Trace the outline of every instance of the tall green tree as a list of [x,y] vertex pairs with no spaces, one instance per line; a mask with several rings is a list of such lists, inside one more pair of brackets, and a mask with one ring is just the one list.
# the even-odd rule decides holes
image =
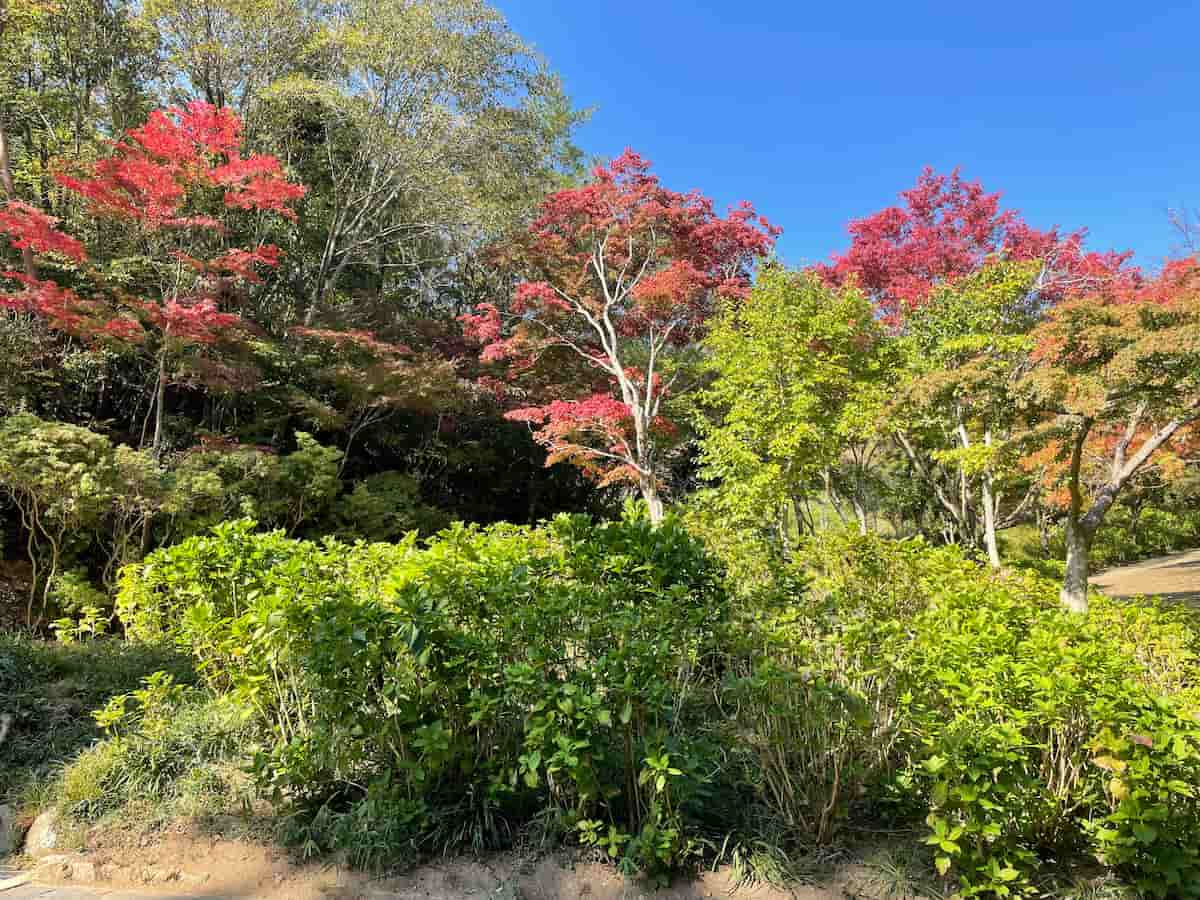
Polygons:
[[830,287],[813,273],[798,273],[774,264],[764,269],[746,300],[729,304],[705,340],[706,367],[714,379],[700,397],[701,474],[715,485],[712,498],[720,512],[736,523],[771,523],[785,543],[793,526],[812,526],[811,503],[819,495],[850,502],[862,531],[867,529],[867,499],[863,481],[876,439],[873,423],[881,406],[886,369],[884,335],[867,298],[853,287]]
[[1043,265],[1038,261],[1020,262],[996,260],[965,278],[940,284],[905,320],[903,336],[898,340],[906,364],[888,413],[898,444],[933,494],[950,536],[960,541],[982,545],[993,568],[1001,567],[997,531],[1016,522],[1029,508],[1037,484],[1018,467],[1024,412],[1016,391],[1021,374],[1028,368],[1029,332],[1043,311],[1035,286]]
[[277,79],[261,93],[263,108],[250,119],[276,153],[289,159],[313,191],[302,213],[300,242],[289,256],[304,323],[355,315],[371,300],[382,301],[381,319],[400,302],[425,308],[452,284],[460,267],[454,261],[528,218],[541,197],[579,169],[580,157],[569,136],[581,117],[570,106],[557,79],[495,9],[480,0],[349,0],[317,9],[315,44],[318,64]]

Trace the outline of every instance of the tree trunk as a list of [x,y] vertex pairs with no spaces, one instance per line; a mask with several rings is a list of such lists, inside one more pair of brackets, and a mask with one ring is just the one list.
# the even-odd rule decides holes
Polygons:
[[166,360],[166,353],[165,348],[160,354],[156,389],[155,406],[155,427],[152,446],[155,459],[161,458],[162,449],[163,433],[164,408],[167,381]]
[[652,478],[643,478],[639,483],[640,492],[647,505],[650,519],[653,525],[660,525],[665,514],[663,501]]
[[1077,613],[1085,613],[1089,610],[1088,593],[1088,582],[1090,570],[1089,554],[1093,535],[1073,516],[1068,516],[1065,529],[1066,551],[1066,572],[1060,594],[1060,601],[1067,609]]
[[858,496],[852,495],[850,499],[858,524],[860,535],[864,536],[868,534],[869,529],[868,524],[866,507]]
[[998,548],[997,529],[997,512],[995,498],[992,488],[992,479],[989,472],[985,472],[982,479],[982,498],[984,510],[984,540],[990,566],[997,570],[1001,568],[1001,560]]
[[[2,118],[0,118],[0,185],[3,189],[6,200],[12,201],[17,199],[14,183],[12,177],[7,138]],[[25,275],[31,278],[37,278],[37,270],[34,256],[32,250],[24,247],[21,252],[22,262]]]

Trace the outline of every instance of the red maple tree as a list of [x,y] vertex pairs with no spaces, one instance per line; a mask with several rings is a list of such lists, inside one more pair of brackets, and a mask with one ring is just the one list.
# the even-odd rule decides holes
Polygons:
[[135,229],[144,245],[152,247],[161,276],[159,289],[141,297],[110,285],[100,270],[90,267],[83,243],[60,230],[58,220],[24,203],[12,201],[0,208],[0,232],[8,235],[12,247],[66,263],[66,271],[88,286],[77,290],[31,272],[4,271],[0,277],[20,286],[0,294],[0,306],[37,314],[53,328],[87,340],[107,340],[146,348],[155,358],[158,370],[153,405],[155,420],[153,443],[156,453],[162,450],[164,408],[173,359],[188,346],[211,344],[238,331],[244,324],[237,314],[221,310],[221,302],[233,282],[259,282],[256,268],[277,266],[279,249],[270,243],[248,248],[227,246],[228,229],[220,217],[237,210],[296,218],[290,204],[304,196],[305,188],[288,180],[276,158],[262,155],[241,156],[242,122],[231,110],[196,101],[185,107],[154,111],[143,126],[128,130],[104,158],[56,173],[56,180],[81,202],[86,215],[116,221]]
[[1044,232],[1027,225],[1015,210],[1001,208],[999,193],[987,193],[979,182],[965,181],[956,169],[946,176],[925,168],[914,187],[900,193],[902,203],[849,223],[850,248],[814,268],[831,283],[842,284],[852,279],[874,300],[884,320],[899,326],[907,312],[923,304],[937,285],[977,272],[990,259],[1041,260],[1044,266],[1036,288],[1043,303],[1050,304],[1069,294],[1094,291],[1102,284],[1116,280],[1137,281],[1136,271],[1126,268],[1129,253],[1097,253],[1084,250],[1084,230],[1061,236],[1056,228]]
[[547,465],[569,461],[605,483],[624,481],[636,485],[656,522],[662,517],[660,449],[675,429],[664,413],[663,402],[681,383],[680,351],[693,346],[721,298],[744,296],[755,259],[770,252],[778,232],[746,202],[719,217],[710,200],[695,191],[682,193],[664,188],[643,158],[629,149],[608,165],[595,168],[590,184],[548,196],[527,235],[507,250],[526,276],[505,308],[486,303],[462,318],[465,332],[482,346],[482,361],[507,364],[505,381],[489,377],[486,388],[509,397],[536,401],[511,410],[506,417],[535,426],[535,438],[549,450]]

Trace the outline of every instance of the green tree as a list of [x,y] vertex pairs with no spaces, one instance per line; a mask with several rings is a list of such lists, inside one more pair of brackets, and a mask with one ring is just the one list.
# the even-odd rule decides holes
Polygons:
[[[729,304],[706,338],[707,368],[715,378],[699,399],[707,415],[699,417],[701,474],[716,485],[712,500],[732,521],[771,523],[786,543],[791,525],[811,525],[810,501],[822,491],[836,501],[839,494],[851,503],[862,531],[868,527],[864,478],[874,440],[871,424],[881,403],[886,354],[883,333],[865,296],[854,288],[831,288],[812,273],[796,273],[774,264],[764,269],[747,299]],[[851,477],[838,477],[839,470],[849,467]]]
[[1018,467],[1023,412],[1015,387],[1027,364],[1031,340],[1028,333],[1041,313],[1035,288],[1041,263],[996,261],[967,277],[936,286],[924,304],[908,315],[899,344],[904,358],[904,376],[889,407],[889,422],[903,451],[932,492],[954,539],[983,546],[993,568],[1001,565],[996,532],[1023,516],[1033,499],[1035,484]]
[[47,422],[28,414],[18,414],[0,420],[0,489],[19,512],[34,573],[27,615],[29,623],[33,624],[35,599],[41,594],[43,610],[70,543],[87,537],[87,530],[97,525],[109,511],[120,484],[112,446],[105,437],[87,429],[63,423]]
[[[315,64],[290,71],[261,92],[262,108],[251,117],[251,128],[264,143],[295,166],[313,191],[302,213],[299,242],[289,255],[306,325],[322,317],[361,317],[368,298],[382,301],[385,310],[400,297],[422,306],[452,287],[459,267],[451,262],[527,217],[541,196],[579,169],[580,155],[569,136],[583,116],[572,110],[559,81],[492,7],[481,0],[438,0],[417,4],[402,0],[350,0],[315,8]],[[353,291],[353,308],[342,308]]]

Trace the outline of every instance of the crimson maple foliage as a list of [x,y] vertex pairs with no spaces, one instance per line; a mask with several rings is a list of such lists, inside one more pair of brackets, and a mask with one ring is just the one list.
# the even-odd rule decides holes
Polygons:
[[[621,480],[636,484],[656,521],[662,514],[660,470],[662,441],[675,430],[663,414],[663,401],[679,383],[678,351],[695,343],[720,299],[745,296],[755,259],[770,252],[778,232],[746,202],[718,217],[710,200],[695,191],[680,193],[663,187],[645,159],[629,149],[608,165],[595,167],[591,184],[548,196],[527,235],[509,250],[527,277],[516,289],[506,308],[486,303],[462,318],[465,334],[480,344],[483,362],[507,364],[507,396],[537,401],[510,411],[507,418],[536,425],[535,438],[550,451],[546,465],[569,460],[605,483]],[[497,393],[500,383],[490,377],[486,388]],[[575,367],[564,361],[564,353],[584,363]]]
[[290,182],[274,156],[241,156],[242,122],[232,111],[195,100],[185,107],[154,111],[145,123],[111,144],[111,155],[69,171],[56,171],[56,180],[81,202],[88,215],[132,225],[156,251],[163,274],[163,288],[150,296],[131,296],[108,286],[102,273],[90,267],[83,243],[59,230],[59,221],[24,203],[12,201],[0,209],[0,233],[8,234],[12,247],[64,258],[80,268],[90,288],[79,291],[30,273],[2,272],[0,276],[21,286],[19,290],[0,293],[0,306],[37,314],[53,328],[87,340],[110,340],[129,346],[150,344],[159,368],[155,399],[155,449],[161,449],[163,408],[171,358],[190,345],[212,344],[234,333],[244,325],[239,315],[220,310],[221,295],[231,281],[260,282],[256,268],[278,265],[279,248],[266,243],[250,249],[223,246],[228,228],[213,212],[238,210],[296,218],[290,204],[304,196],[304,186]]
[[1000,209],[1000,193],[987,193],[979,182],[964,181],[956,168],[950,175],[937,174],[927,166],[913,188],[900,192],[904,205],[890,207],[850,223],[851,246],[828,263],[816,266],[817,271],[832,283],[843,284],[852,279],[872,297],[885,321],[898,326],[908,311],[923,304],[936,285],[977,272],[988,259],[1000,256],[1018,261],[1040,259],[1045,266],[1037,288],[1043,303],[1055,303],[1064,296],[1093,290],[1110,281],[1137,282],[1137,273],[1125,266],[1131,254],[1088,252],[1082,247],[1086,234],[1083,230],[1060,236],[1056,228],[1044,232],[1027,225],[1015,210]]

